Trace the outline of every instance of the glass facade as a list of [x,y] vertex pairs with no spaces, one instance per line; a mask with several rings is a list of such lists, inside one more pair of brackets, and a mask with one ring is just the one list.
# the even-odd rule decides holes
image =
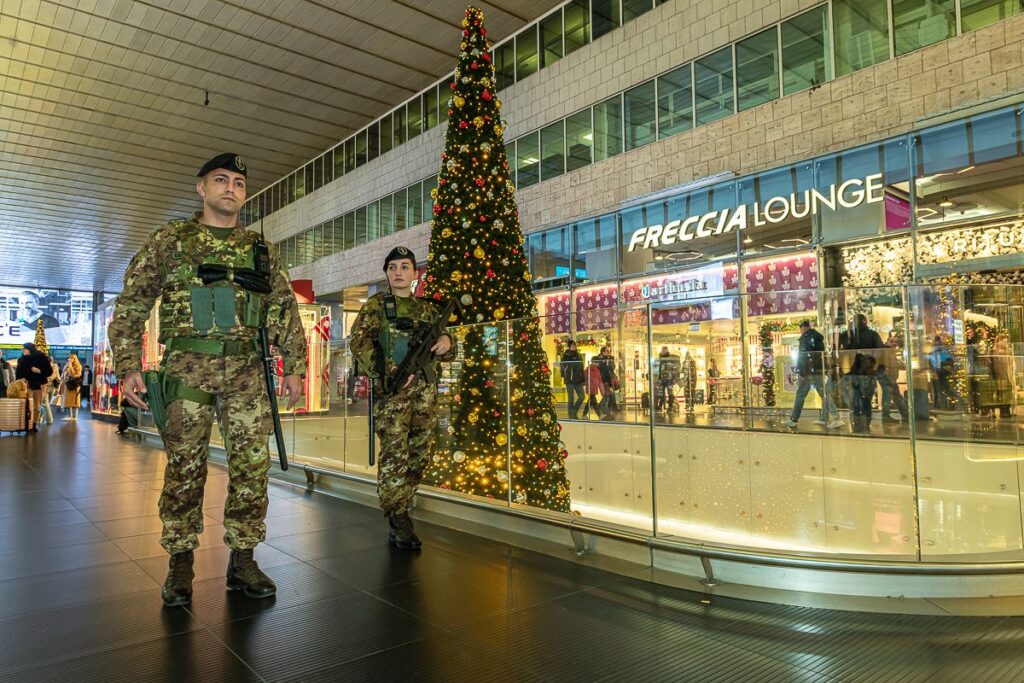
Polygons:
[[781,25],[781,40],[783,79],[783,94],[787,95],[820,85],[831,79],[830,40],[830,33],[828,29],[828,5],[823,5],[785,22]]
[[697,125],[703,125],[716,121],[735,112],[735,104],[733,82],[733,62],[732,47],[726,47],[694,63],[694,76]]
[[631,150],[653,142],[657,139],[657,112],[655,83],[653,80],[627,91],[624,96],[625,151]]
[[622,108],[620,95],[593,106],[593,143],[594,161],[601,161],[622,153]]
[[779,61],[779,36],[777,27],[773,27],[736,44],[736,74],[738,109],[742,111],[776,99],[780,96]]
[[833,0],[832,5],[835,43],[835,59],[837,76],[841,76],[887,60],[890,56],[888,0]]
[[691,65],[687,65],[659,77],[657,81],[658,97],[658,129],[660,139],[691,129],[693,125],[693,97]]

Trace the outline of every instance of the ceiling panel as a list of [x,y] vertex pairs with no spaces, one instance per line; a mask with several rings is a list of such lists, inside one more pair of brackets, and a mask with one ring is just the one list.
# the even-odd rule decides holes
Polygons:
[[[147,236],[165,222],[198,208],[194,172],[203,161],[221,151],[237,151],[249,161],[251,193],[293,170],[453,69],[464,5],[444,0],[115,0],[0,0],[0,284],[117,291],[129,260]],[[558,4],[555,0],[511,0],[483,4],[491,37],[500,40]],[[25,259],[27,244],[41,245]]]

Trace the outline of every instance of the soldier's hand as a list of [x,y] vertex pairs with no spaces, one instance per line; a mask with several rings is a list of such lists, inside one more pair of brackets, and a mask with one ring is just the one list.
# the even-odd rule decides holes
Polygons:
[[303,380],[301,375],[288,375],[283,378],[283,396],[288,398],[287,406],[290,410],[303,399]]
[[405,384],[403,385],[402,390],[406,389],[412,385],[416,378],[416,374],[410,374]]
[[446,333],[445,335],[440,336],[437,342],[431,347],[431,351],[436,355],[443,356],[451,349],[451,339]]
[[141,373],[137,371],[131,373],[124,378],[122,389],[124,398],[130,405],[143,410],[148,410],[149,407],[145,399],[147,392]]

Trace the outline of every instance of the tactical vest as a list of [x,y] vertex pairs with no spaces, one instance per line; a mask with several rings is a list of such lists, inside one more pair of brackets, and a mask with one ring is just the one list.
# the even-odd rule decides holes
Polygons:
[[[204,228],[194,224],[175,245],[181,249],[167,255],[159,312],[161,337],[186,335],[199,337],[208,336],[255,336],[260,320],[262,297],[258,294],[247,291],[230,280],[225,280],[205,285],[196,272],[201,264],[214,264],[238,268],[253,268],[252,240],[233,235],[227,238],[213,238],[203,235]],[[164,335],[164,331],[171,331],[174,335]]]
[[380,327],[379,338],[380,346],[386,357],[396,364],[400,364],[409,351],[409,339],[418,321],[418,315],[423,307],[414,297],[402,298],[385,293],[383,303],[383,320]]

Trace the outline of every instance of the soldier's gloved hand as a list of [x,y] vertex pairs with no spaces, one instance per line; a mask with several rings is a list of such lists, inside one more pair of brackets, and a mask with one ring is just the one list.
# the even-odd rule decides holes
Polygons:
[[303,380],[301,375],[288,375],[283,378],[283,396],[288,398],[287,408],[292,409],[303,397]]
[[130,405],[143,410],[149,410],[148,405],[144,397],[147,393],[146,387],[142,377],[141,372],[136,371],[128,374],[124,379],[122,389],[124,398]]

